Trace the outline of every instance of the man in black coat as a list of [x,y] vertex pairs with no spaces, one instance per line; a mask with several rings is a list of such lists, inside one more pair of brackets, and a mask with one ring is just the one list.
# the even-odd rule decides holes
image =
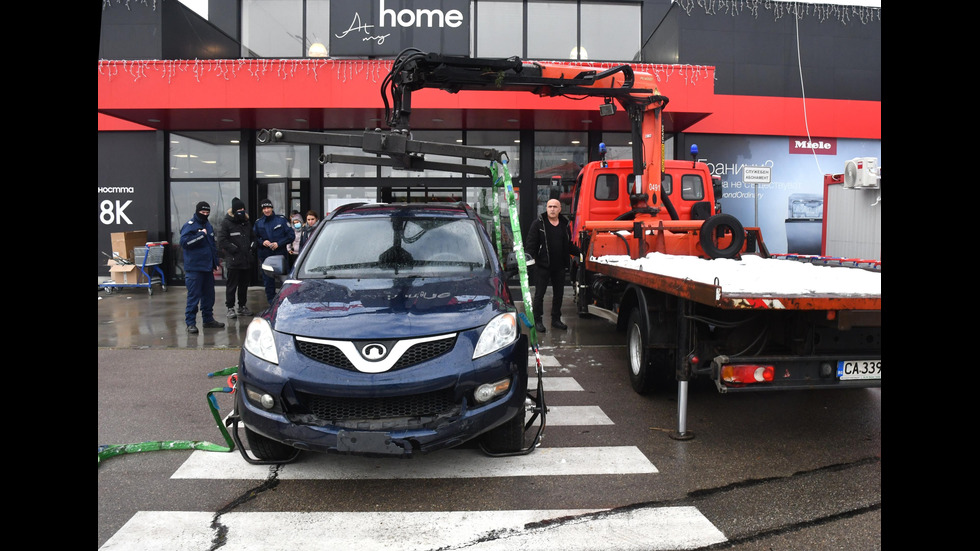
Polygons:
[[569,220],[561,214],[561,202],[557,199],[550,199],[547,203],[545,212],[531,224],[525,243],[525,251],[534,258],[533,282],[535,286],[532,308],[535,319],[535,328],[538,333],[545,333],[546,329],[542,321],[543,315],[543,299],[549,285],[552,289],[551,320],[552,328],[567,329],[567,325],[561,321],[561,308],[566,272],[569,268],[570,255],[579,254],[579,248],[572,243]]
[[[217,232],[217,246],[225,261],[226,293],[225,302],[228,318],[233,319],[241,315],[250,317],[254,314],[246,307],[248,285],[250,280],[252,232],[244,202],[235,196],[232,201],[232,205],[220,222]],[[238,305],[237,311],[235,307],[236,296]]]

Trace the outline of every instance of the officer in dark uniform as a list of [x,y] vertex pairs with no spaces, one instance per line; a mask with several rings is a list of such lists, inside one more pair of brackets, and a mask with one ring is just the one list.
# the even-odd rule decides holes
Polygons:
[[208,219],[210,207],[207,202],[202,201],[195,206],[195,215],[182,226],[180,234],[180,243],[183,253],[187,302],[185,312],[185,319],[188,333],[195,334],[199,332],[196,323],[196,318],[199,306],[205,328],[224,328],[224,323],[216,321],[213,314],[213,308],[215,300],[215,284],[213,271],[218,267],[219,263],[214,230]]
[[[253,233],[258,247],[258,262],[260,266],[265,259],[273,255],[287,256],[287,245],[295,241],[295,233],[288,220],[283,216],[274,213],[273,205],[270,199],[264,199],[259,203],[262,214],[256,221],[253,227]],[[275,278],[267,275],[263,272],[263,282],[267,299],[270,305],[275,295]],[[288,261],[284,265],[288,266]]]

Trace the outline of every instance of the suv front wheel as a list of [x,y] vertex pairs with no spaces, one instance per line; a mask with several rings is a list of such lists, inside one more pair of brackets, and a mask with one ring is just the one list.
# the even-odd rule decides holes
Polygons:
[[524,445],[524,438],[525,408],[521,407],[519,411],[512,419],[484,434],[481,443],[485,450],[492,453],[511,453],[520,451]]
[[252,453],[259,459],[265,461],[284,461],[293,458],[296,454],[297,450],[287,445],[265,437],[251,430],[247,427],[244,427],[246,438],[248,442]]

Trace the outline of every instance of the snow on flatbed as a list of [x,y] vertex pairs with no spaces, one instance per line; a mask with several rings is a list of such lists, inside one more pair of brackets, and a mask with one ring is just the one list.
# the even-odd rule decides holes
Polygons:
[[765,296],[828,295],[853,296],[881,296],[881,273],[858,268],[835,266],[823,266],[791,260],[744,255],[740,260],[730,259],[704,259],[692,256],[671,255],[655,252],[635,260],[626,255],[608,255],[591,258],[594,262],[666,276],[720,286],[725,294],[751,294]]

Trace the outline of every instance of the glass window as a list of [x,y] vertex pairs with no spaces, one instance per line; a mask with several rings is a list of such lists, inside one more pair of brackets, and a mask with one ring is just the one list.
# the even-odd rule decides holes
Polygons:
[[170,134],[170,178],[239,178],[239,132],[184,132]]
[[[376,164],[372,165],[355,163],[329,162],[323,164],[323,177],[328,178],[345,178],[349,177],[362,178],[377,178],[379,169]],[[323,146],[323,155],[340,155],[362,157],[368,160],[376,160],[378,155],[366,153],[360,149],[351,147],[331,146]],[[364,135],[364,130],[325,130],[330,134],[360,136]]]
[[663,192],[668,195],[672,195],[672,176],[665,172],[662,176],[662,180],[661,185]]
[[323,209],[324,216],[340,206],[352,203],[374,203],[378,201],[378,187],[323,187],[324,204]]
[[619,176],[616,174],[598,174],[595,186],[595,199],[605,201],[616,201],[619,197]]
[[618,133],[608,132],[603,132],[602,137],[602,142],[606,145],[607,151],[606,160],[632,160],[632,144],[631,133],[625,132]]
[[[588,160],[587,147],[587,134],[583,132],[535,132],[535,143],[534,162],[535,168],[534,177],[537,182],[547,179],[552,184],[557,176],[561,178],[562,191],[567,191],[573,186],[581,169]],[[550,185],[536,185],[537,214],[545,213],[545,207],[551,192]],[[563,205],[563,213],[569,213],[571,209],[571,193],[561,193],[560,199]]]
[[303,0],[242,0],[242,57],[286,58],[305,57],[307,48],[302,39],[303,26]]
[[271,144],[256,146],[256,176],[263,178],[303,178],[309,176],[309,147],[304,144]]
[[687,200],[696,201],[704,199],[704,184],[700,175],[694,174],[684,174],[682,177],[682,185],[681,198]]
[[506,0],[482,1],[477,2],[475,57],[497,57],[524,56],[523,49],[523,2],[519,0]]
[[[299,277],[411,277],[422,275],[469,272],[486,269],[489,263],[474,222],[468,219],[379,217],[329,221],[313,243],[299,272]],[[358,247],[349,246],[356,242]]]
[[[532,59],[568,59],[572,57],[573,50],[577,45],[578,9],[576,1],[554,1],[542,2],[532,1],[527,4],[527,26],[528,30],[527,43],[527,58]],[[618,36],[618,28],[622,22],[614,27]],[[609,27],[603,29],[608,33]]]
[[[627,61],[638,59],[641,39],[641,5],[636,3],[598,2],[583,2],[581,6],[581,30],[580,59],[611,61]],[[615,29],[614,39],[610,35],[610,29]],[[569,34],[574,40],[574,33]]]
[[329,56],[329,12],[330,0],[307,0],[306,31],[306,56],[311,57],[325,57]]

